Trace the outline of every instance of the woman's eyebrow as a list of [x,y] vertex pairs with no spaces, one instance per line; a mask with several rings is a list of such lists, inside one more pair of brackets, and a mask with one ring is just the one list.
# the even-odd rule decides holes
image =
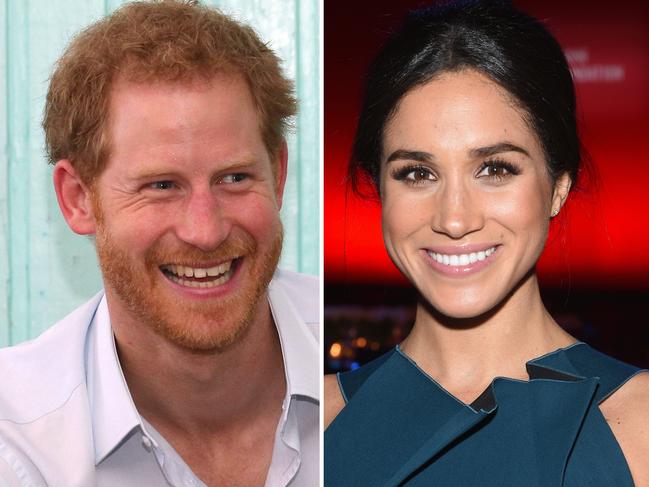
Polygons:
[[389,163],[396,160],[411,160],[421,162],[431,162],[435,160],[435,157],[431,154],[426,152],[420,151],[414,151],[404,150],[400,149],[395,151],[387,158],[386,163]]
[[505,152],[518,152],[523,154],[527,156],[527,157],[531,157],[527,150],[523,149],[523,148],[508,142],[502,142],[493,145],[482,147],[472,149],[469,154],[472,158],[476,158],[487,157],[500,153]]
[[[502,142],[491,145],[472,149],[468,152],[471,158],[479,158],[488,157],[499,153],[508,152],[517,152],[525,155],[531,157],[528,151],[521,147],[509,142]],[[400,149],[395,151],[386,159],[386,164],[396,160],[409,160],[428,163],[432,162],[436,159],[434,155],[430,153],[422,151],[415,151]]]

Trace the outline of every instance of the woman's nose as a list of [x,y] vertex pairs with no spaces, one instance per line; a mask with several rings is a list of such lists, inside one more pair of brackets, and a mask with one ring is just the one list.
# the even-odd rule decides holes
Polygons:
[[226,240],[231,230],[231,221],[226,215],[223,207],[212,193],[207,191],[192,193],[178,216],[179,220],[176,224],[176,235],[185,242],[204,251],[214,250]]
[[434,210],[431,227],[435,232],[444,234],[453,239],[458,240],[471,233],[481,229],[484,224],[484,214],[479,195],[473,194],[471,188],[461,181],[448,181],[437,195],[433,210]]

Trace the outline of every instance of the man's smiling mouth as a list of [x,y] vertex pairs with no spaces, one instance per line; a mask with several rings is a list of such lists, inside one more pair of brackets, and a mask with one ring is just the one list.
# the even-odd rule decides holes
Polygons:
[[199,288],[209,288],[222,285],[229,281],[240,259],[238,258],[210,267],[194,267],[176,264],[168,264],[160,266],[161,271],[168,279],[177,284],[188,287]]

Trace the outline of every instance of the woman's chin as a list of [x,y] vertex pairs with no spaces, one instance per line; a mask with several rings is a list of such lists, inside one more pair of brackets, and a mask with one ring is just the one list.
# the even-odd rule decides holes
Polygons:
[[483,307],[473,306],[453,306],[455,307],[437,308],[437,312],[447,318],[454,320],[473,320],[485,315],[488,314],[489,310]]
[[499,300],[485,300],[483,295],[482,299],[466,299],[466,296],[462,297],[450,297],[442,299],[428,299],[423,295],[420,304],[426,311],[439,321],[443,322],[464,321],[469,326],[476,325],[483,321],[496,312],[499,307]]

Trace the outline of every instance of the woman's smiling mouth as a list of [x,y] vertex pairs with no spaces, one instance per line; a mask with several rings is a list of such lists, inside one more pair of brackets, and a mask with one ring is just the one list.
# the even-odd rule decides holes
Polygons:
[[461,247],[456,248],[458,249],[444,248],[443,252],[438,249],[423,249],[425,258],[429,265],[434,269],[447,276],[465,276],[479,271],[483,269],[493,262],[499,253],[500,245]]

